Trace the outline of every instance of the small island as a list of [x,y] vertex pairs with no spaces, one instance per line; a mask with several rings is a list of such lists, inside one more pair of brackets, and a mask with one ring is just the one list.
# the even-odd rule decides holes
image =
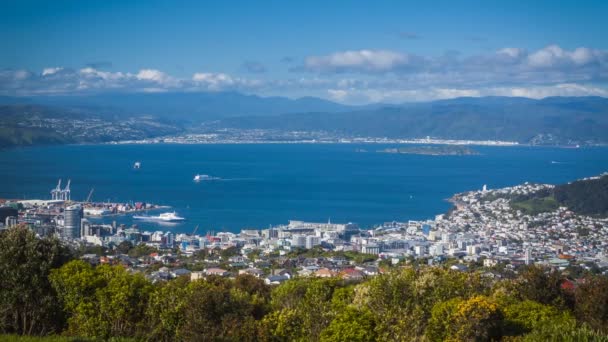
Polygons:
[[451,145],[437,145],[433,146],[410,146],[395,148],[387,148],[376,152],[383,153],[408,154],[426,155],[441,156],[451,156],[474,155],[480,155],[477,151],[465,146]]

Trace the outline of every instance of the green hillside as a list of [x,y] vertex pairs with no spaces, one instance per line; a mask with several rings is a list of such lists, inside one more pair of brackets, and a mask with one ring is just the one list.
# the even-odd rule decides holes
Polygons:
[[534,215],[539,213],[552,211],[556,209],[560,206],[566,207],[578,214],[591,216],[608,217],[608,175],[588,179],[575,181],[567,184],[558,185],[551,190],[540,191],[536,193],[528,195],[521,195],[511,199],[510,203],[512,208],[518,210],[530,215]]

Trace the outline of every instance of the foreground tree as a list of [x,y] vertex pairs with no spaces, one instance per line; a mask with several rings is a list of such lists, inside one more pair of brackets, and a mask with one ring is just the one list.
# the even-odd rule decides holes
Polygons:
[[575,291],[575,314],[578,319],[588,324],[591,328],[599,330],[604,333],[608,333],[608,278],[604,276],[588,276],[583,283],[579,285]]
[[319,340],[322,331],[329,326],[336,314],[335,306],[339,300],[333,301],[334,292],[343,285],[336,279],[295,279],[282,284],[273,290],[271,302],[273,312],[265,317],[262,323],[262,331],[266,339],[270,340],[291,341],[302,341]]
[[141,274],[130,274],[120,266],[112,266],[104,265],[94,268],[79,260],[75,260],[52,272],[50,279],[60,298],[65,312],[70,315],[68,322],[68,332],[73,335],[106,339],[110,337],[128,337],[135,336],[142,326],[146,307],[152,286]]
[[59,267],[70,258],[70,252],[56,239],[40,239],[30,230],[25,226],[19,226],[0,232],[0,333],[32,334],[41,335],[60,331],[64,323],[64,318],[61,314],[62,310],[55,292],[48,280],[51,269]]
[[485,280],[478,275],[434,268],[419,269],[408,268],[392,271],[387,274],[378,276],[358,286],[355,290],[354,304],[361,309],[367,309],[374,317],[376,324],[375,329],[379,339],[387,341],[403,341],[420,339],[424,334],[427,322],[431,317],[431,312],[435,304],[455,298],[468,298],[476,294],[484,294],[489,287]]

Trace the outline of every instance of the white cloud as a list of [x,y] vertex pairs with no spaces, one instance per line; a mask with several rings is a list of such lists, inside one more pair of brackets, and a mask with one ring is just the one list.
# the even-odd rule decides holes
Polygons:
[[51,67],[49,68],[44,68],[42,72],[42,76],[47,76],[55,74],[63,70],[63,68],[61,67]]
[[608,89],[589,85],[568,83],[545,86],[513,87],[494,87],[478,89],[441,88],[435,87],[412,89],[392,89],[384,90],[369,88],[327,89],[327,97],[336,102],[352,104],[363,104],[379,102],[383,103],[396,104],[411,102],[429,101],[462,97],[502,96],[517,97],[524,97],[538,99],[555,96],[566,96],[570,97],[585,96],[595,96],[608,97]]
[[541,49],[529,52],[524,49],[515,47],[506,47],[489,54],[462,57],[458,54],[447,54],[437,57],[430,56],[424,57],[397,51],[383,50],[340,51],[324,56],[309,56],[302,66],[290,70],[295,71],[307,71],[328,75],[336,73],[348,73],[369,76],[374,75],[379,78],[396,77],[415,86],[430,86],[452,88],[465,86],[469,87],[490,86],[508,83],[529,83],[533,84],[564,83],[599,81],[608,81],[608,51],[581,47],[571,50],[564,49],[557,45],[550,45]]
[[346,103],[360,103],[381,102],[396,103],[431,100],[467,96],[480,96],[495,95],[539,98],[549,96],[578,96],[591,95],[608,97],[608,51],[582,47],[568,50],[557,45],[550,45],[541,49],[530,51],[515,47],[505,47],[483,55],[465,56],[455,53],[447,53],[438,57],[425,57],[389,50],[356,50],[340,51],[323,56],[310,56],[298,69],[300,74],[290,73],[288,78],[273,78],[271,73],[259,74],[260,79],[219,72],[197,72],[186,78],[178,78],[155,68],[145,68],[135,72],[103,71],[91,66],[75,70],[69,68],[55,67],[44,68],[41,73],[22,70],[0,70],[0,95],[56,94],[113,91],[158,92],[236,91],[267,96],[318,96]]
[[525,50],[519,48],[515,48],[510,47],[506,48],[498,49],[497,54],[501,55],[505,55],[512,58],[518,58],[525,54]]
[[124,74],[121,72],[114,72],[100,71],[95,69],[91,67],[87,67],[79,70],[79,71],[82,76],[89,78],[99,78],[105,80],[116,81],[132,77],[132,74]]
[[155,69],[141,69],[135,77],[139,80],[152,81],[158,83],[163,83],[170,79],[170,77],[166,74],[165,73]]
[[199,84],[207,85],[207,87],[216,89],[220,89],[227,86],[232,86],[235,82],[232,77],[226,74],[222,73],[195,73],[191,79]]
[[411,61],[411,57],[407,54],[386,50],[360,50],[356,51],[348,51],[338,52],[324,56],[312,56],[305,59],[305,68],[312,71],[331,72],[358,71],[371,72],[384,72],[408,65]]
[[568,83],[559,84],[548,86],[524,87],[517,87],[493,88],[488,91],[490,95],[524,97],[537,99],[554,96],[567,96],[571,97],[578,96],[595,96],[608,97],[608,90],[603,88],[593,86]]
[[234,77],[224,73],[213,73],[201,72],[193,74],[192,79],[195,89],[215,91],[228,90],[249,90],[261,88],[265,83],[259,80]]
[[572,51],[565,50],[556,45],[550,45],[533,53],[528,56],[528,64],[533,67],[543,68],[558,67],[568,67],[584,66],[593,63],[606,63],[608,60],[608,52],[584,47],[579,47]]
[[447,99],[459,97],[477,97],[482,96],[479,90],[471,89],[439,88],[431,87],[433,88],[409,89],[393,89],[389,90],[367,89],[358,89],[354,88],[346,89],[328,89],[328,97],[337,102],[355,104],[380,103],[398,104],[406,102],[412,102],[429,101],[443,99]]

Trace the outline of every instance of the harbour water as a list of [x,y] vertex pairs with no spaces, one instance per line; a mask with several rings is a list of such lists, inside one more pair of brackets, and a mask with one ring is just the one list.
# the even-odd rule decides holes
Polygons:
[[[187,222],[158,227],[153,223],[135,222],[131,216],[111,217],[102,220],[128,224],[138,223],[145,228],[190,232],[198,224],[200,231],[237,231],[243,228],[266,228],[270,225],[287,223],[289,219],[313,221],[354,222],[366,228],[386,221],[431,218],[449,209],[450,205],[445,199],[458,192],[481,188],[485,183],[490,188],[509,186],[527,182],[560,183],[608,171],[608,148],[581,148],[577,149],[526,147],[473,147],[481,155],[459,156],[433,156],[378,153],[373,152],[395,145],[311,144],[203,145],[74,145],[19,148],[0,151],[0,198],[18,199],[25,198],[49,199],[51,190],[59,178],[72,180],[72,200],[84,200],[93,187],[93,201],[132,202],[140,201],[171,206],[179,215],[187,218]],[[207,174],[221,179],[192,182],[195,174]],[[141,161],[141,169],[132,168],[135,161]],[[356,152],[365,149],[369,153]]]

